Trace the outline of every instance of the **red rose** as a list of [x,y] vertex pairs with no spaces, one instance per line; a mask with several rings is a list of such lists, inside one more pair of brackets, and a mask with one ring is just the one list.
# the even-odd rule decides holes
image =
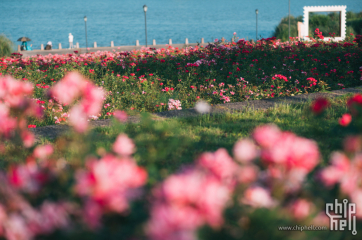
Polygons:
[[354,96],[349,99],[348,98],[347,105],[353,115],[357,115],[359,111],[358,112],[359,108],[362,108],[362,95],[360,94],[355,94]]
[[311,109],[313,113],[318,115],[322,113],[329,105],[329,101],[327,99],[323,98],[319,98],[317,99],[312,103],[311,108]]
[[348,126],[352,120],[352,116],[351,115],[346,113],[347,114],[343,114],[341,118],[339,120],[339,124],[344,127]]

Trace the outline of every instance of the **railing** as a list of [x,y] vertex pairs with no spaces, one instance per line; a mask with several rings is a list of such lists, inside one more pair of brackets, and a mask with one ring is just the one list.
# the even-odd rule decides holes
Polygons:
[[[75,45],[74,49],[80,49],[78,41]],[[152,45],[149,46],[156,46],[156,40],[154,39],[153,38]],[[140,40],[136,40],[136,42],[135,46],[140,46],[139,41]],[[188,38],[185,39],[185,44],[188,45],[189,43]],[[205,38],[201,38],[201,44],[205,44],[204,39]],[[168,45],[172,45],[172,39],[169,39]],[[113,41],[111,41],[110,46],[111,47],[115,47]],[[93,48],[97,48],[97,42],[94,42]],[[58,49],[62,49],[62,44],[60,43],[59,42]],[[44,44],[41,44],[40,50],[44,50]],[[21,50],[21,46],[19,44],[18,46],[18,52],[22,51]],[[223,39],[222,37],[222,41],[225,41],[224,37]],[[36,50],[38,49],[34,49],[32,50]],[[121,47],[123,46],[118,46]],[[54,49],[53,47],[52,49]]]

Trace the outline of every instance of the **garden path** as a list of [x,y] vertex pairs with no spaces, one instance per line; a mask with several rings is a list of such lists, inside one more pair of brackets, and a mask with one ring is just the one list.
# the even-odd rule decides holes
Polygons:
[[[349,88],[327,92],[322,92],[305,94],[289,97],[284,97],[269,99],[255,100],[240,102],[220,104],[212,106],[210,114],[218,114],[228,112],[237,112],[249,108],[256,110],[259,109],[268,109],[280,104],[290,104],[303,102],[321,97],[332,98],[351,93],[362,93],[362,86],[354,88]],[[42,137],[53,139],[63,134],[68,131],[71,127],[61,124],[63,125],[52,125],[29,129],[35,134],[37,141]],[[188,109],[167,111],[156,113],[152,113],[152,118],[156,120],[161,120],[166,118],[181,117],[193,117],[201,115],[193,108]],[[105,119],[103,120],[96,120],[91,122],[91,127],[104,127],[112,125],[112,119]],[[140,121],[140,116],[128,116],[128,122],[136,123]]]

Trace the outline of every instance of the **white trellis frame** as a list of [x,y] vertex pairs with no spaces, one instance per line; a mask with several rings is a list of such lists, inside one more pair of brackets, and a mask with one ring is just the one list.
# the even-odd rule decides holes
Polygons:
[[303,31],[302,37],[306,40],[310,41],[310,38],[306,36],[310,35],[309,34],[309,13],[312,12],[340,12],[340,37],[335,37],[333,38],[329,37],[325,37],[324,40],[327,41],[331,39],[335,41],[337,41],[344,40],[346,36],[346,10],[347,6],[305,6],[304,8]]

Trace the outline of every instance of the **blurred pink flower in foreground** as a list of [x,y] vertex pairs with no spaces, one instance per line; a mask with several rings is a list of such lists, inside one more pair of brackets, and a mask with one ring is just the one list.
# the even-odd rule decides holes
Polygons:
[[7,102],[11,107],[15,107],[19,108],[24,106],[25,102],[25,101],[24,97],[29,96],[32,94],[33,90],[33,85],[30,83],[16,80],[10,76],[6,76],[4,77],[0,77],[0,100],[4,100],[6,104]]
[[113,145],[113,151],[122,156],[126,156],[125,157],[132,155],[135,151],[135,145],[132,139],[131,139],[125,134],[119,134],[116,140]]
[[159,204],[154,206],[153,206],[150,213],[152,217],[150,222],[148,223],[146,231],[150,239],[157,240],[197,240],[195,229],[196,229],[203,224],[203,220],[198,211],[192,207],[185,206]]
[[236,160],[242,163],[247,163],[251,161],[257,157],[258,156],[258,152],[256,146],[253,141],[252,141],[249,139],[244,139],[237,142],[236,142],[233,149],[234,157]]
[[319,174],[319,177],[325,186],[329,187],[333,186],[338,183],[339,183],[340,192],[344,195],[349,196],[351,202],[355,203],[357,208],[356,213],[357,218],[362,219],[362,190],[361,186],[362,182],[362,178],[361,174],[362,168],[362,155],[359,151],[361,142],[360,136],[350,136],[345,139],[345,150],[353,154],[347,156],[346,154],[340,152],[336,152],[332,153],[330,161],[331,164],[323,169]]
[[280,136],[281,132],[277,126],[275,125],[263,125],[265,126],[260,126],[255,129],[253,133],[253,137],[258,144],[262,147],[270,147],[277,141]]
[[315,141],[300,137],[290,132],[282,132],[276,125],[263,125],[265,126],[260,126],[255,129],[252,135],[257,144],[259,144],[261,160],[267,168],[265,172],[267,174],[263,177],[268,181],[272,181],[276,180],[282,183],[283,190],[286,192],[293,192],[299,189],[307,174],[314,169],[314,168],[319,162],[320,155],[318,147]]
[[40,208],[39,225],[41,225],[40,229],[41,227],[40,233],[50,234],[51,233],[56,229],[60,229],[69,227],[70,220],[69,215],[70,206],[66,203],[55,203],[47,201],[44,201]]
[[258,186],[254,186],[256,187],[249,187],[244,193],[244,195],[241,201],[244,204],[249,205],[256,208],[262,208],[260,207],[267,208],[271,208],[275,206],[276,205],[276,201],[272,199],[268,190]]
[[173,239],[187,240],[196,239],[196,230],[203,225],[207,224],[214,228],[220,227],[223,223],[223,212],[231,199],[231,195],[233,191],[234,181],[239,166],[234,162],[225,149],[220,149],[213,153],[207,152],[202,154],[197,161],[197,165],[182,172],[168,177],[162,184],[153,191],[155,199],[151,211],[151,217],[147,225],[146,230],[149,237],[154,240]]
[[88,126],[88,121],[86,113],[85,113],[80,105],[74,105],[76,106],[72,107],[69,113],[69,117],[68,119],[70,123],[74,128],[74,130],[80,133],[84,132],[87,130]]
[[[33,91],[33,87],[31,83],[16,80],[9,76],[0,77],[0,137],[4,136],[6,138],[10,138],[15,136],[11,134],[16,128],[20,131],[17,132],[20,136],[24,146],[29,149],[34,144],[35,140],[33,133],[27,130],[26,117],[40,117],[42,114],[41,108],[33,100],[29,98]],[[15,116],[11,116],[11,110],[20,111],[20,115]]]
[[22,130],[21,136],[23,143],[24,147],[29,148],[34,145],[35,139],[34,134],[32,132],[25,130],[23,132]]
[[134,197],[132,193],[135,189],[144,185],[147,179],[147,172],[142,168],[137,166],[137,165],[132,159],[122,158],[118,158],[112,155],[107,155],[99,160],[92,159],[87,161],[87,170],[79,170],[76,176],[77,182],[75,187],[77,194],[84,196],[88,196],[91,200],[96,202],[101,205],[103,209],[106,209],[120,213],[124,212],[129,206],[128,201]]
[[82,75],[80,73],[76,72],[70,72],[72,73],[67,73],[63,79],[56,84],[55,84],[51,90],[52,95],[61,103],[67,105],[71,103],[77,98],[80,96],[83,89],[86,85],[86,81]]
[[165,239],[196,239],[195,230],[206,223],[213,227],[219,227],[223,222],[223,211],[231,197],[232,190],[212,174],[202,171],[202,169],[190,169],[182,173],[168,177],[163,184],[154,190],[155,201],[151,210],[151,218],[147,225],[147,232],[151,239],[155,239],[160,240]]
[[350,163],[348,157],[344,154],[340,152],[333,152],[330,159],[331,165],[323,169],[320,174],[321,179],[323,183],[327,186],[332,186],[338,182],[341,181],[343,176],[349,172],[350,167]]
[[9,137],[11,132],[16,128],[17,122],[15,118],[12,118],[9,116],[10,110],[5,104],[0,103],[0,136],[3,135],[6,137]]
[[311,171],[318,163],[320,158],[318,147],[316,143],[312,140],[307,139],[296,136],[294,133],[286,132],[281,133],[271,144],[271,148],[263,149],[261,153],[262,159],[267,163],[277,164],[285,166],[289,170],[295,168],[303,169],[307,172]]
[[27,206],[22,209],[17,213],[13,212],[3,216],[0,223],[0,235],[1,233],[1,227],[3,227],[3,234],[6,239],[13,240],[30,240],[34,239],[37,235],[44,235],[53,233],[55,230],[59,229],[66,230],[70,225],[70,220],[69,213],[71,209],[66,203],[55,203],[44,201],[41,205],[39,209],[35,209],[29,206]]
[[103,102],[103,98],[104,94],[102,90],[96,87],[93,83],[87,82],[87,83],[83,90],[83,98],[80,104],[82,107],[84,112],[88,115],[96,115],[101,111]]
[[228,153],[226,149],[220,148],[222,149],[218,149],[215,153],[208,152],[201,154],[201,155],[198,160],[198,165],[202,166],[204,168],[209,170],[218,178],[224,180],[232,180],[236,174],[237,169],[237,165],[233,160]]
[[[352,200],[357,198],[357,193],[362,191],[361,187],[362,181],[361,170],[362,172],[362,154],[360,153],[356,154],[351,160],[344,154],[339,152],[334,152],[331,157],[331,165],[325,168],[320,172],[319,176],[322,182],[328,187],[332,186],[339,183],[340,191],[344,194],[350,197]],[[362,202],[355,202],[357,205],[362,203]],[[357,217],[362,217],[362,213],[361,215]],[[361,200],[358,196],[359,201]]]
[[48,144],[46,145],[36,147],[33,153],[34,155],[34,157],[44,160],[45,159],[50,155],[53,153],[53,149],[52,145]]
[[299,199],[295,201],[294,201],[289,208],[290,211],[293,217],[298,220],[301,220],[309,216],[311,213],[313,209],[313,204],[310,202],[304,199]]
[[43,185],[47,181],[48,177],[38,166],[35,161],[29,161],[24,164],[20,165],[12,166],[8,174],[9,183],[16,188],[28,193],[34,193],[40,190]]
[[259,169],[257,166],[253,165],[250,164],[250,165],[243,166],[239,168],[238,173],[238,181],[243,184],[248,184],[253,182],[257,179],[259,171]]
[[356,216],[358,219],[362,219],[362,190],[360,189],[358,189],[358,190],[352,193],[351,194],[350,199],[351,197],[351,202],[355,203],[356,205]]
[[104,98],[104,92],[99,88],[89,81],[85,80],[82,75],[76,72],[69,73],[59,82],[51,89],[51,93],[53,97],[60,102],[64,104],[69,104],[73,102],[77,97],[82,97],[81,101],[70,110],[69,118],[70,124],[74,126],[75,130],[78,132],[83,132],[87,130],[88,126],[88,117],[92,115],[97,115],[101,111]]
[[5,235],[6,239],[11,240],[29,240],[33,239],[34,235],[31,230],[27,227],[26,221],[23,217],[18,214],[10,214],[12,215],[8,216],[5,222],[3,222],[5,231]]
[[167,202],[178,205],[192,205],[197,207],[203,213],[200,213],[209,224],[213,226],[217,226],[221,224],[223,220],[221,215],[223,207],[230,198],[231,190],[214,177],[204,174],[198,171],[193,170],[177,175],[173,175],[166,179],[158,193],[156,190],[156,196],[165,199]]

